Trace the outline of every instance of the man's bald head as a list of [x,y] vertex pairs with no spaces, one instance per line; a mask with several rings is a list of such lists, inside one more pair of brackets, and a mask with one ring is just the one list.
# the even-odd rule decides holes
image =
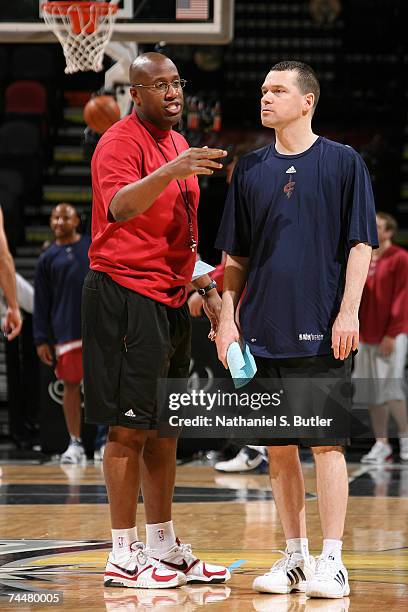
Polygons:
[[129,79],[131,84],[138,84],[149,78],[155,78],[160,75],[162,71],[170,69],[177,73],[178,72],[176,67],[170,58],[160,53],[154,52],[147,52],[138,56],[131,65],[129,71]]
[[136,113],[141,120],[146,120],[162,130],[169,130],[180,121],[182,115],[184,100],[180,76],[177,68],[171,59],[161,53],[149,52],[138,56],[132,64],[129,71],[130,87],[130,94],[135,105]]

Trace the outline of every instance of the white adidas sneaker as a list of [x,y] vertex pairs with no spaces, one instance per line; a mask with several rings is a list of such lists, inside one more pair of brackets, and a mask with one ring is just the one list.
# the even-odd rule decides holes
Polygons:
[[289,553],[287,551],[279,551],[285,556],[276,562],[266,574],[256,577],[253,583],[253,590],[265,593],[286,594],[295,591],[304,592],[306,589],[306,583],[313,577],[315,562],[311,555],[307,561],[301,553]]
[[148,589],[156,589],[173,588],[185,585],[187,581],[184,573],[174,570],[169,570],[155,559],[146,554],[146,548],[140,543],[130,552],[128,560],[125,563],[116,561],[112,553],[110,553],[107,562],[104,577],[104,587],[124,587]]
[[[169,570],[183,572],[188,583],[222,584],[231,578],[231,574],[227,568],[219,565],[210,564],[196,557],[192,552],[191,545],[182,543],[176,537],[176,544],[166,553],[157,560]],[[156,556],[156,551],[147,549],[149,556]]]
[[306,582],[306,597],[327,598],[332,598],[334,599],[346,597],[350,594],[350,589],[348,581],[348,574],[347,570],[341,561],[336,560],[334,556],[330,554],[325,556],[322,555],[317,559],[314,576]]

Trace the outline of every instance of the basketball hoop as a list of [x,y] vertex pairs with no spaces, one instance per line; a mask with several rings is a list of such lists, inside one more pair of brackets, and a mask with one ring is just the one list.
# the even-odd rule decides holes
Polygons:
[[104,51],[111,37],[118,9],[117,3],[100,2],[96,1],[90,2],[66,1],[60,2],[54,1],[42,4],[42,12],[44,20],[57,37],[62,46],[66,62],[65,73],[70,74],[75,72],[92,70],[97,72],[102,70]]

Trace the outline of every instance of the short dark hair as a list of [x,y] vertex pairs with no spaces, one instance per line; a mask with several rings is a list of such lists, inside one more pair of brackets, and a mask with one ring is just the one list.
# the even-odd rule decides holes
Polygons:
[[282,61],[271,67],[270,71],[297,71],[297,84],[302,94],[313,93],[315,98],[314,102],[313,111],[314,112],[320,97],[320,87],[318,79],[315,72],[308,64],[298,61]]
[[391,215],[387,213],[381,211],[377,211],[376,216],[385,221],[385,230],[387,231],[391,230],[393,232],[393,236],[397,231],[398,229],[398,225],[396,219]]

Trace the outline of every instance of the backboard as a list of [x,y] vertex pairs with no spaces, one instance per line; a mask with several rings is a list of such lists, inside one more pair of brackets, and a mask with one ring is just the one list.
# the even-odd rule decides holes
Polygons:
[[[233,24],[234,0],[180,0],[119,0],[119,12],[112,36],[113,41],[144,43],[156,43],[163,40],[169,43],[202,44],[227,44],[233,38]],[[57,42],[56,38],[46,25],[40,15],[40,6],[44,0],[19,0],[15,2],[3,3],[0,13],[0,43],[44,43]],[[181,11],[180,7],[196,7],[204,6],[209,17],[203,20],[201,11],[188,13]]]

